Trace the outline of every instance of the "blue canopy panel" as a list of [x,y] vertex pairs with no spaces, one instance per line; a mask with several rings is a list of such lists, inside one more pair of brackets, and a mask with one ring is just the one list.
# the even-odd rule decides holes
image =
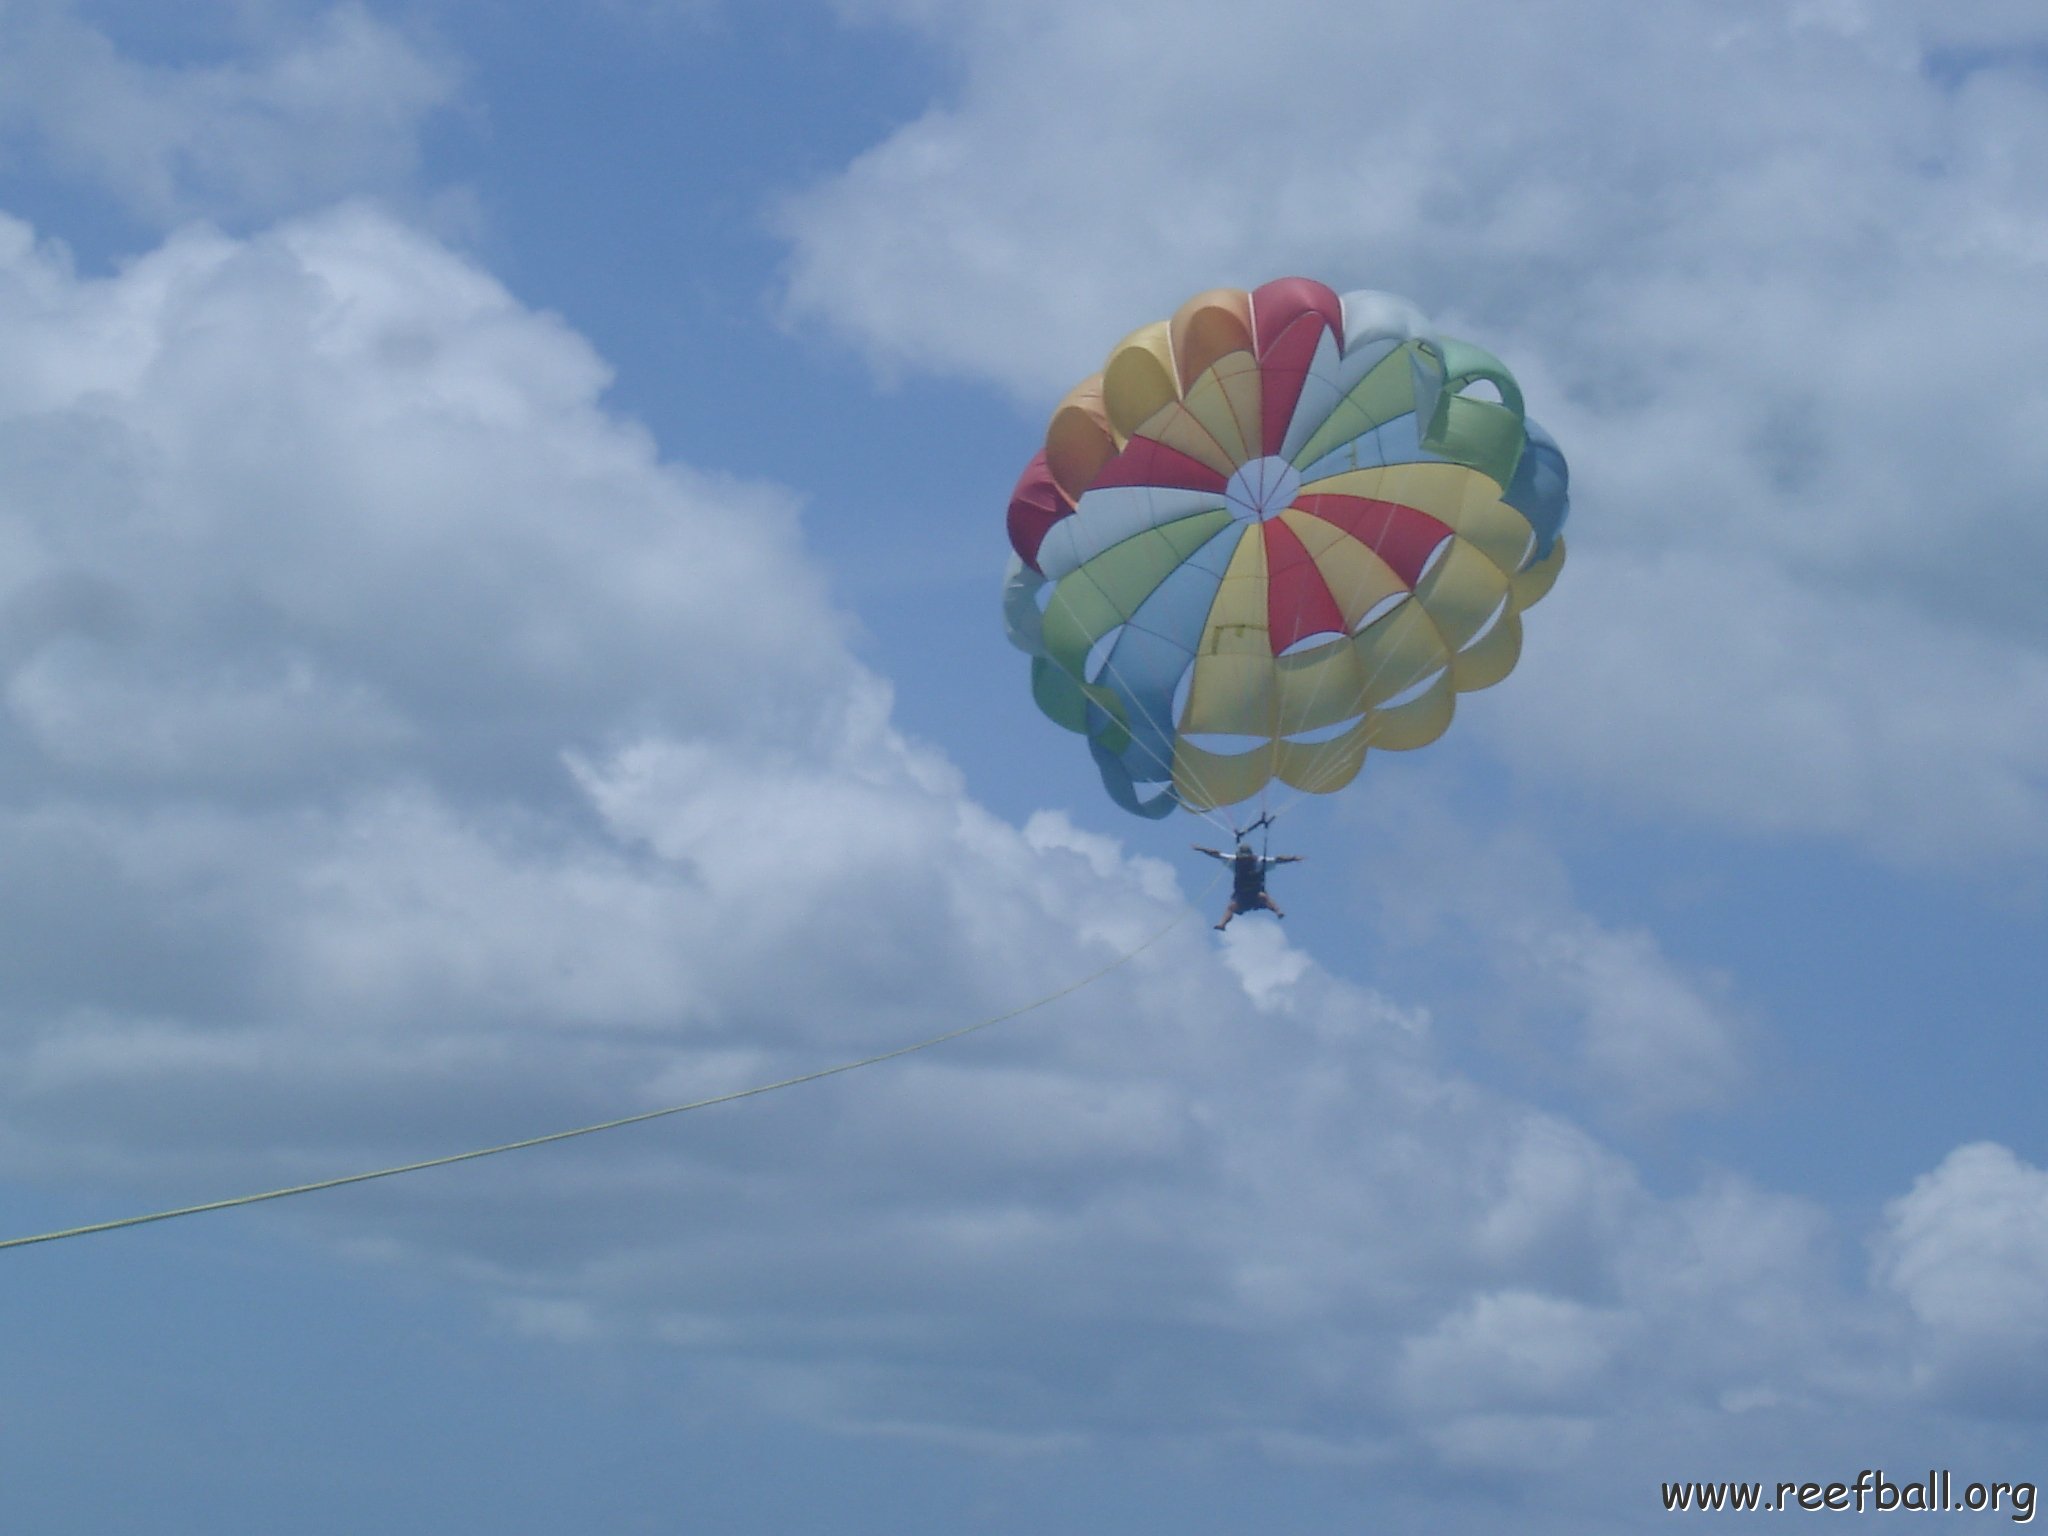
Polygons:
[[1524,420],[1527,443],[1512,481],[1502,499],[1528,520],[1535,533],[1535,545],[1525,565],[1532,565],[1549,556],[1569,513],[1568,470],[1564,456],[1553,438],[1533,420]]
[[1119,632],[1098,675],[1090,681],[1113,691],[1124,705],[1130,743],[1118,757],[1127,773],[1139,781],[1172,780],[1174,767],[1174,696],[1179,682],[1193,664],[1214,598],[1246,527],[1232,522],[1214,534],[1155,588]]
[[1386,421],[1380,426],[1332,450],[1301,471],[1304,486],[1355,469],[1365,469],[1420,462],[1442,463],[1451,461],[1421,446],[1419,418],[1413,411]]

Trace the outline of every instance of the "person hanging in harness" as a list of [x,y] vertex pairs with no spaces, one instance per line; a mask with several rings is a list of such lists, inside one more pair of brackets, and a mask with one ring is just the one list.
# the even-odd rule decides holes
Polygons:
[[1254,851],[1248,843],[1240,842],[1233,856],[1199,845],[1193,845],[1196,851],[1230,864],[1233,880],[1233,893],[1220,921],[1213,926],[1220,931],[1226,929],[1232,918],[1244,912],[1264,909],[1283,919],[1285,914],[1265,889],[1266,870],[1271,866],[1302,861],[1302,856],[1262,856]]

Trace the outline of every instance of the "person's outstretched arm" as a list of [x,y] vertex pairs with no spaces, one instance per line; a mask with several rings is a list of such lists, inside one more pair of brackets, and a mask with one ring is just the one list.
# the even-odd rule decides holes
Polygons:
[[1203,853],[1213,858],[1225,861],[1228,857],[1217,850],[1199,845],[1191,845],[1195,851]]

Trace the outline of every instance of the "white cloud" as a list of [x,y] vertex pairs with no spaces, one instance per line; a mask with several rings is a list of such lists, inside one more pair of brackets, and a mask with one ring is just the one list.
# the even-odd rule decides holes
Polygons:
[[1541,762],[1645,816],[1675,801],[1752,834],[1853,838],[1886,860],[1957,865],[2031,854],[2048,845],[2048,734],[2048,652],[1984,627],[1942,621],[1896,597],[1800,583],[1767,559],[1674,553],[1646,560],[1596,554],[1581,562],[1576,599],[1540,616],[1551,621],[1543,652],[1506,688],[1483,725],[1503,751]]
[[127,654],[116,658],[90,641],[67,637],[45,646],[13,675],[7,700],[15,718],[52,760],[67,767],[91,771],[175,776],[183,773],[267,777],[289,767],[303,767],[356,749],[375,750],[400,730],[397,720],[360,685],[331,685],[303,658],[274,657],[269,675],[221,675],[201,680],[174,672],[150,673],[150,659]]
[[2048,1407],[2048,1215],[2048,1172],[2026,1163],[2002,1146],[1981,1142],[1957,1149],[1890,1206],[1876,1246],[1876,1271],[1880,1282],[1904,1301],[1917,1325],[1917,1364],[1924,1381],[1941,1393],[1980,1408],[2036,1415]]
[[1638,1121],[1721,1105],[1745,1082],[1749,1016],[1727,979],[1674,961],[1647,927],[1606,924],[1580,908],[1563,861],[1543,840],[1510,823],[1454,815],[1441,788],[1386,776],[1376,783],[1375,835],[1361,864],[1361,884],[1376,913],[1376,926],[1390,944],[1440,955],[1448,994],[1467,1017],[1491,1018],[1496,1047],[1591,1088],[1624,1120]]
[[288,783],[350,753],[390,769],[427,757],[439,772],[472,780],[541,776],[569,790],[557,753],[685,719],[720,735],[749,720],[768,736],[802,727],[819,692],[850,673],[821,584],[799,556],[793,506],[781,495],[657,465],[645,436],[602,417],[594,401],[607,376],[585,345],[549,318],[524,312],[482,275],[358,208],[247,243],[183,235],[109,282],[74,283],[15,226],[11,259],[0,274],[0,319],[15,358],[0,469],[19,490],[6,537],[14,557],[1,577],[18,741],[75,769],[260,777],[266,755]]
[[12,360],[0,406],[0,544],[0,752],[10,788],[0,819],[14,881],[7,939],[13,1041],[53,1145],[150,1146],[179,1108],[146,1109],[146,1061],[215,1117],[180,1140],[263,1142],[289,1122],[320,1142],[349,1103],[532,1101],[563,1057],[522,1062],[488,1020],[502,1013],[569,1037],[567,1080],[620,1094],[653,1053],[629,1041],[699,1006],[676,933],[706,899],[689,877],[604,836],[564,752],[604,758],[650,732],[794,754],[835,730],[830,702],[873,688],[843,651],[840,621],[800,552],[789,498],[659,464],[644,435],[598,409],[607,373],[580,340],[442,249],[359,207],[243,241],[186,233],[107,280],[81,281],[15,222],[0,230],[0,335]]
[[1287,1006],[1291,986],[1302,978],[1312,962],[1306,953],[1293,947],[1278,929],[1259,924],[1244,924],[1226,932],[1223,954],[1255,1005],[1265,1012]]
[[2047,26],[2023,4],[1917,10],[1889,5],[1483,4],[1462,9],[1453,37],[1438,7],[1405,3],[1341,10],[1304,0],[1263,7],[1255,27],[1221,4],[999,7],[980,0],[874,1],[848,10],[916,29],[958,61],[955,94],[789,204],[791,312],[855,342],[880,366],[986,377],[1042,409],[1128,330],[1202,288],[1295,271],[1412,294],[1448,329],[1500,352],[1574,462],[1576,561],[1529,629],[1529,652],[1490,731],[1514,761],[1648,811],[1752,831],[1810,831],[1888,859],[1973,865],[2037,857],[2048,842],[2048,638],[2037,597],[2048,537],[2035,510],[2048,475],[2048,390],[2036,362],[2047,342],[2048,191],[2033,170],[2048,142]]
[[1404,1394],[1427,1412],[1456,1408],[1529,1408],[1584,1400],[1599,1384],[1615,1357],[1618,1331],[1626,1326],[1624,1318],[1568,1300],[1523,1290],[1480,1294],[1430,1332],[1407,1342],[1399,1370]]
[[353,0],[326,8],[285,31],[257,39],[257,57],[210,64],[162,64],[128,56],[64,0],[15,0],[0,12],[0,138],[62,175],[98,184],[140,217],[165,225],[197,215],[236,220],[315,208],[339,196],[406,190],[418,167],[420,125],[454,96],[456,77],[446,58]]

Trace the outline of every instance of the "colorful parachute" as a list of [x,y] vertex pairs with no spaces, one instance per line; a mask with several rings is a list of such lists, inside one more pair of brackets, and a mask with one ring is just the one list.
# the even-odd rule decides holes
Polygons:
[[1563,561],[1568,471],[1557,444],[1524,416],[1520,389],[1501,362],[1474,346],[1432,334],[1420,313],[1402,299],[1289,277],[1251,291],[1215,290],[1191,298],[1172,319],[1136,330],[1060,404],[1010,503],[1005,615],[1011,641],[1032,655],[1032,691],[1044,714],[1087,739],[1108,791],[1123,808],[1150,817],[1236,804],[1262,795],[1274,779],[1308,792],[1335,791],[1357,776],[1368,748],[1411,749],[1437,739],[1451,720],[1455,694],[1492,685],[1512,670],[1521,649],[1520,613],[1547,592]]

